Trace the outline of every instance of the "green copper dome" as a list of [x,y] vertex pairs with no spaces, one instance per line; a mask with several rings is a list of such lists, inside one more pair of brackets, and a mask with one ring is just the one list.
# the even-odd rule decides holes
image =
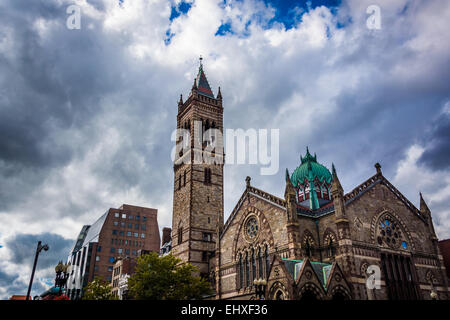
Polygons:
[[299,184],[303,184],[307,180],[310,182],[317,178],[321,182],[325,181],[330,185],[332,181],[332,175],[328,169],[324,166],[318,163],[317,160],[316,155],[312,156],[307,147],[307,152],[305,157],[301,157],[301,163],[299,167],[297,167],[291,176],[290,180],[296,188]]

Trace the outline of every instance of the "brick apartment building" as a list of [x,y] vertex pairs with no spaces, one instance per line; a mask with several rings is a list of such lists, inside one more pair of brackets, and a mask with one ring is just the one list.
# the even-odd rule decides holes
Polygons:
[[97,276],[101,277],[105,280],[111,282],[113,272],[114,264],[118,258],[124,256],[137,257],[139,250],[159,252],[160,246],[160,237],[157,216],[157,209],[141,207],[123,204],[119,209],[111,208],[107,211],[92,225],[84,225],[73,248],[69,255],[68,260],[73,267],[67,283],[67,295],[72,299],[79,299],[82,295],[82,288],[84,287]]

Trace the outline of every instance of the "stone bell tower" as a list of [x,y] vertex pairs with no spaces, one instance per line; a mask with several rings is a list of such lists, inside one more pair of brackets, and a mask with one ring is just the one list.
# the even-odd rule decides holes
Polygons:
[[172,227],[172,254],[185,262],[189,262],[198,267],[200,275],[205,276],[211,271],[218,236],[222,229],[224,223],[223,206],[223,165],[224,161],[223,144],[223,118],[222,95],[219,87],[217,97],[214,96],[203,69],[202,58],[200,58],[200,66],[188,98],[184,103],[181,95],[178,103],[177,126],[178,132],[174,166],[174,189]]

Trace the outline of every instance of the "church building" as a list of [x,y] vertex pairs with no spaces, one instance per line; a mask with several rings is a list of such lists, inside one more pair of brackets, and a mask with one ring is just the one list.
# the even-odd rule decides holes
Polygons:
[[[214,299],[276,299],[280,300],[315,299],[323,300],[334,299],[450,299],[447,276],[429,208],[420,193],[420,208],[416,208],[383,174],[380,164],[376,163],[373,175],[349,192],[344,192],[334,165],[329,169],[320,163],[317,156],[311,154],[307,147],[292,175],[286,168],[284,198],[270,194],[252,185],[250,176],[246,178],[246,188],[225,223],[224,204],[223,162],[207,163],[194,161],[198,156],[208,152],[208,141],[194,141],[211,127],[223,131],[223,108],[221,91],[214,97],[201,63],[189,96],[184,102],[181,95],[178,105],[177,128],[189,131],[189,149],[178,149],[174,165],[174,185],[172,235],[172,254],[197,266],[201,276],[209,278],[214,288]],[[222,146],[224,141],[214,141]]]

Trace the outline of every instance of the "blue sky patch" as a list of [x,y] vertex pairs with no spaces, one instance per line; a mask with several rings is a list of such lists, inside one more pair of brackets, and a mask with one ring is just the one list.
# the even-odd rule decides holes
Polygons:
[[177,5],[173,5],[171,9],[171,15],[169,19],[171,21],[177,18],[181,15],[187,14],[190,9],[191,9],[193,2],[188,2],[182,1]]

